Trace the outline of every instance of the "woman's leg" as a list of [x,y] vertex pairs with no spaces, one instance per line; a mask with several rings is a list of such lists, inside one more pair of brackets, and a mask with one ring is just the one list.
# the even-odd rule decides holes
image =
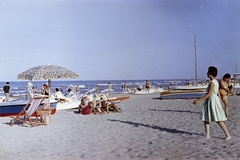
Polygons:
[[206,139],[210,139],[210,123],[206,121],[204,121],[204,125],[206,134],[205,137]]
[[229,134],[227,129],[224,123],[225,122],[219,121],[221,122],[217,122],[221,128],[224,132],[226,137],[225,136],[225,140],[227,140],[231,139],[231,138],[230,134]]

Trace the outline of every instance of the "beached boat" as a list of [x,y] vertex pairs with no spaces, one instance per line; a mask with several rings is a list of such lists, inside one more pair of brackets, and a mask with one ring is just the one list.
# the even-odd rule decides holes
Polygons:
[[200,90],[207,89],[207,86],[209,85],[204,85],[198,84],[200,85],[192,85],[178,86],[172,88],[175,90]]
[[[73,98],[67,97],[67,98],[63,100],[65,101],[60,101],[57,103],[56,110],[63,110],[70,109],[74,109],[78,108],[79,105],[81,101],[80,99]],[[106,97],[106,95],[102,97],[104,98],[104,99],[110,102],[120,102],[129,98],[130,98],[129,96],[125,96],[111,97]],[[89,95],[87,96],[89,101],[93,101],[93,95]],[[96,101],[99,101],[100,100],[100,96],[97,96],[96,99]]]
[[131,97],[129,96],[121,96],[117,97],[113,97],[108,99],[109,102],[119,102],[127,99]]
[[66,97],[66,99],[59,100],[59,101],[56,106],[56,110],[60,110],[73,109],[78,108],[79,105],[81,101],[82,100],[76,99],[73,97]]
[[[23,108],[29,101],[14,101],[12,102],[1,102],[0,105],[0,117],[7,116],[16,116],[20,113]],[[51,110],[52,110],[51,114],[55,114],[56,110],[56,106],[57,102],[51,102],[50,105]],[[48,103],[47,100],[42,101],[44,102],[37,108],[43,108],[43,104],[46,103]],[[35,116],[35,114],[32,115]]]
[[194,99],[199,98],[206,94],[206,90],[172,90],[174,91],[161,92],[160,95],[160,99]]

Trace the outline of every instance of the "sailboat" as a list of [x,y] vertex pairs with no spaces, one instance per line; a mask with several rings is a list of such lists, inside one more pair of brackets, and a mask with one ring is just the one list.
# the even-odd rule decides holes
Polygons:
[[191,85],[179,86],[174,87],[174,90],[205,90],[207,88],[207,84],[198,84],[198,80],[197,67],[197,60],[196,45],[196,36],[194,33],[194,47],[195,63],[195,81],[196,81],[194,85],[189,84]]
[[195,62],[195,71],[196,85],[192,85],[178,86],[174,87],[173,90],[172,90],[165,92],[161,92],[160,95],[160,99],[193,99],[201,97],[206,93],[207,84],[201,85],[203,84],[198,84],[197,69],[197,62],[196,45],[196,36],[194,33],[194,38]]

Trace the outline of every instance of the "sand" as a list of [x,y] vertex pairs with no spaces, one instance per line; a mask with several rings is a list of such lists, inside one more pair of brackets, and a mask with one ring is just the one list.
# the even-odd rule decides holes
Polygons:
[[20,160],[32,159],[37,160],[70,160],[78,159],[101,160],[113,160],[146,159],[151,160],[176,159],[240,159],[240,135],[239,137],[240,129],[240,96],[233,96],[229,97],[229,112],[231,117],[225,123],[232,137],[229,141],[224,140],[224,134],[218,125],[214,122],[210,124],[211,136],[210,140],[204,139],[205,130],[202,122],[199,118],[203,102],[200,103],[196,106],[192,104],[193,100],[159,100],[159,94],[151,94],[147,95],[133,95],[128,99],[117,104],[122,109],[123,113],[112,113],[101,115],[78,115],[76,109],[70,110],[61,110],[52,115],[52,122],[46,126],[30,127],[23,127],[18,125],[10,126],[8,125],[11,119],[10,117],[0,117],[0,159],[11,160],[15,159]]

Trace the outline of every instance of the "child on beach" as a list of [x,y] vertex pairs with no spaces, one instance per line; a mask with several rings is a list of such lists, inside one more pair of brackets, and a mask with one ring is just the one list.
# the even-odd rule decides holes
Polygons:
[[218,71],[216,67],[212,66],[211,65],[208,69],[207,76],[210,80],[210,82],[208,86],[206,95],[198,99],[194,100],[193,104],[197,105],[200,101],[205,100],[200,119],[204,121],[204,124],[206,133],[205,138],[210,139],[210,122],[211,122],[215,121],[221,128],[225,134],[225,140],[227,140],[231,139],[231,137],[223,121],[226,121],[227,119],[224,112],[220,99],[218,96],[219,90],[219,84],[217,80],[215,78],[217,75]]
[[223,77],[223,79],[219,81],[219,90],[220,96],[224,104],[225,108],[225,114],[227,118],[228,116],[228,99],[227,97],[228,93],[233,94],[232,92],[228,87],[228,81],[230,80],[231,76],[229,73],[226,73]]

